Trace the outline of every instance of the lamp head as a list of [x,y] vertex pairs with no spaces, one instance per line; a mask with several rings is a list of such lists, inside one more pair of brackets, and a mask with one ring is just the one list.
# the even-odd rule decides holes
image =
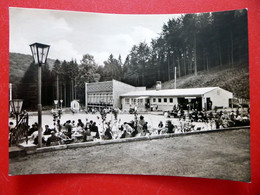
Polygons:
[[35,44],[31,44],[30,46],[34,61],[35,64],[37,64],[41,65],[46,63],[49,50],[50,46],[48,45],[43,44],[39,43],[33,43]]

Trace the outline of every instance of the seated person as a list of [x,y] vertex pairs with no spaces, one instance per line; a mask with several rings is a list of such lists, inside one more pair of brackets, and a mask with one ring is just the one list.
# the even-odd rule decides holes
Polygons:
[[162,128],[163,126],[163,122],[161,120],[158,125],[159,128]]
[[[38,145],[38,134],[34,139],[34,140],[33,144]],[[42,144],[45,145],[46,143],[46,142],[42,136]]]
[[171,121],[168,121],[167,129],[167,133],[174,133],[175,131],[174,130],[174,126]]
[[72,128],[75,128],[76,127],[74,119],[71,124]]
[[132,133],[133,132],[133,128],[127,123],[125,122],[123,126],[123,130],[124,130],[128,133]]
[[82,127],[83,129],[84,125],[82,121],[80,120],[82,119],[78,119],[77,127]]
[[142,126],[143,127],[146,123],[143,116],[141,114],[140,119],[138,122],[138,124]]
[[28,136],[30,136],[36,131],[38,131],[38,129],[36,125],[34,124],[32,124],[32,128],[30,128],[28,132]]
[[56,144],[59,143],[61,140],[62,139],[56,136],[54,131],[51,131],[51,137],[49,137],[47,141],[46,146],[49,146],[53,144],[54,142],[54,145],[58,145]]
[[121,138],[125,138],[130,137],[131,133],[135,131],[134,130],[129,124],[125,122],[123,125],[123,132],[121,136],[119,137]]
[[54,131],[50,129],[48,125],[45,125],[45,128],[44,135],[51,135],[51,131]]
[[56,133],[56,136],[62,139],[69,139],[69,137],[64,134],[64,133],[59,131],[59,132]]
[[104,135],[104,139],[110,140],[111,138],[112,140],[112,132],[110,127],[109,124],[108,125],[105,131]]

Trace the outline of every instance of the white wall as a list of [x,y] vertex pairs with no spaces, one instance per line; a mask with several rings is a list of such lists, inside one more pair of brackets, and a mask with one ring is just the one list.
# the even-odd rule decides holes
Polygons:
[[[123,97],[121,100],[122,106],[122,110],[126,112],[128,112],[130,108],[135,108],[133,107],[137,106],[138,111],[142,111],[142,112],[146,110],[145,107],[145,101],[147,100],[143,99],[141,99],[140,98],[139,103],[137,99],[135,101],[137,102],[133,102],[134,99],[139,97]],[[126,99],[129,99],[129,103],[126,103]]]
[[145,91],[146,89],[146,87],[136,87],[123,83],[119,81],[113,80],[113,97],[114,101],[113,106],[119,108],[121,108],[121,104],[120,95],[128,92],[135,91]]
[[[154,108],[155,111],[155,106],[158,105],[158,110],[164,111],[168,111],[172,110],[174,105],[178,106],[176,105],[178,105],[177,97],[156,97],[151,97],[150,100],[150,106],[151,104]],[[167,102],[164,102],[164,99],[166,98],[167,100]],[[157,101],[159,100],[159,98],[161,99],[161,102]],[[170,102],[170,98],[172,98],[172,102]],[[157,100],[154,103],[153,99]]]
[[213,110],[215,106],[220,107],[227,107],[225,108],[229,107],[229,99],[233,98],[233,94],[232,93],[220,88],[217,88],[205,94],[204,95],[204,99],[205,97],[204,102],[205,102],[207,97],[209,97],[211,99],[212,103],[212,108]]
[[[176,107],[178,103],[177,101],[177,97],[154,97],[150,97],[150,106],[153,106],[153,110],[155,110],[156,105],[158,105],[158,109],[156,110],[164,111],[168,111],[172,110],[174,105],[176,105]],[[139,97],[125,97],[123,98],[122,99],[122,108],[124,111],[128,111],[130,109],[130,105],[134,109],[135,103],[131,100]],[[143,99],[143,103],[142,104],[138,104],[138,111],[145,111],[145,99]],[[129,103],[127,105],[125,99],[127,98],[129,99]],[[164,102],[164,98],[168,99],[167,100],[167,102]],[[170,103],[170,98],[172,98],[173,101],[171,102]],[[161,99],[161,102],[158,101],[159,98]],[[155,102],[153,101],[154,99],[156,100]]]

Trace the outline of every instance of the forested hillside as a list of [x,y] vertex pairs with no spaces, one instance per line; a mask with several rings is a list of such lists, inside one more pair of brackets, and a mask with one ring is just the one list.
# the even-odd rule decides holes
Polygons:
[[[149,87],[153,86],[155,80],[166,81],[173,79],[174,75],[174,67],[177,67],[177,78],[192,74],[197,75],[199,71],[208,71],[215,67],[221,68],[232,67],[243,64],[248,64],[247,10],[237,10],[236,11],[220,12],[211,13],[191,14],[182,15],[180,18],[170,20],[163,25],[159,38],[155,39],[149,44],[143,42],[138,45],[134,45],[124,63],[123,68],[122,80],[131,84],[139,86],[142,85]],[[116,67],[114,62],[110,66]],[[114,69],[110,69],[110,72],[114,72]],[[106,69],[109,69],[107,64]]]
[[[10,70],[9,77],[10,81],[13,82],[21,79],[22,78],[29,67],[30,65],[33,61],[32,55],[27,55],[18,53],[14,53],[10,52],[9,55],[9,72]],[[48,60],[47,60],[50,67],[51,68],[53,67],[54,61],[54,60],[48,58]]]
[[[71,100],[78,99],[84,105],[84,82],[90,82],[107,81],[114,79],[136,86],[145,86],[148,88],[152,87],[158,81],[162,81],[165,88],[172,88],[175,67],[177,68],[178,88],[195,87],[218,86],[235,93],[235,97],[249,99],[248,42],[247,17],[247,9],[223,12],[192,14],[185,14],[178,18],[173,18],[163,24],[161,33],[149,43],[143,42],[132,46],[126,59],[122,59],[120,55],[116,57],[112,54],[101,64],[97,64],[93,55],[87,53],[82,56],[81,62],[72,61],[48,60],[48,64],[43,66],[42,102],[43,106],[53,105],[53,99],[63,99],[65,106],[69,106]],[[15,54],[10,53],[10,80],[14,85],[13,93],[15,98],[24,98],[24,107],[35,109],[37,102],[37,66],[31,63],[33,58],[29,55]]]
[[[21,82],[29,68],[32,64],[33,60],[32,55],[27,55],[18,53],[14,53],[10,52],[9,55],[9,83],[12,83],[13,93],[13,97],[16,98],[23,98],[22,92],[20,86],[21,88]],[[48,58],[48,67],[53,67],[54,61],[54,60]],[[30,75],[31,80],[27,81],[31,83],[38,81],[33,80],[34,76],[35,75]],[[37,67],[35,64],[36,68],[34,73],[37,77]],[[24,83],[24,88],[28,84],[27,86],[29,86],[29,83]],[[20,95],[17,94],[20,93]]]
[[[177,88],[183,88],[206,87],[220,87],[234,93],[235,97],[242,98],[248,100],[249,100],[249,69],[248,65],[241,65],[233,68],[225,68],[219,69],[219,67],[217,67],[209,71],[199,71],[196,77],[194,74],[193,74],[185,76],[178,78],[176,84],[177,84]],[[170,80],[172,81],[167,81],[163,83],[162,84],[162,89],[170,89],[174,88],[174,80]],[[151,88],[153,89],[156,87],[154,86]]]

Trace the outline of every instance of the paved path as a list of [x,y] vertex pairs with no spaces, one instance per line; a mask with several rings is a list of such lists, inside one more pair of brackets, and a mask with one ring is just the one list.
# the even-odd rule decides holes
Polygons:
[[22,157],[18,157],[10,160],[9,171],[11,175],[55,173],[100,173],[145,174],[166,175],[187,176],[213,178],[244,181],[250,181],[250,129],[242,129],[236,130],[183,136],[161,139],[107,145],[103,145],[91,147],[62,150],[53,152],[39,153]]

